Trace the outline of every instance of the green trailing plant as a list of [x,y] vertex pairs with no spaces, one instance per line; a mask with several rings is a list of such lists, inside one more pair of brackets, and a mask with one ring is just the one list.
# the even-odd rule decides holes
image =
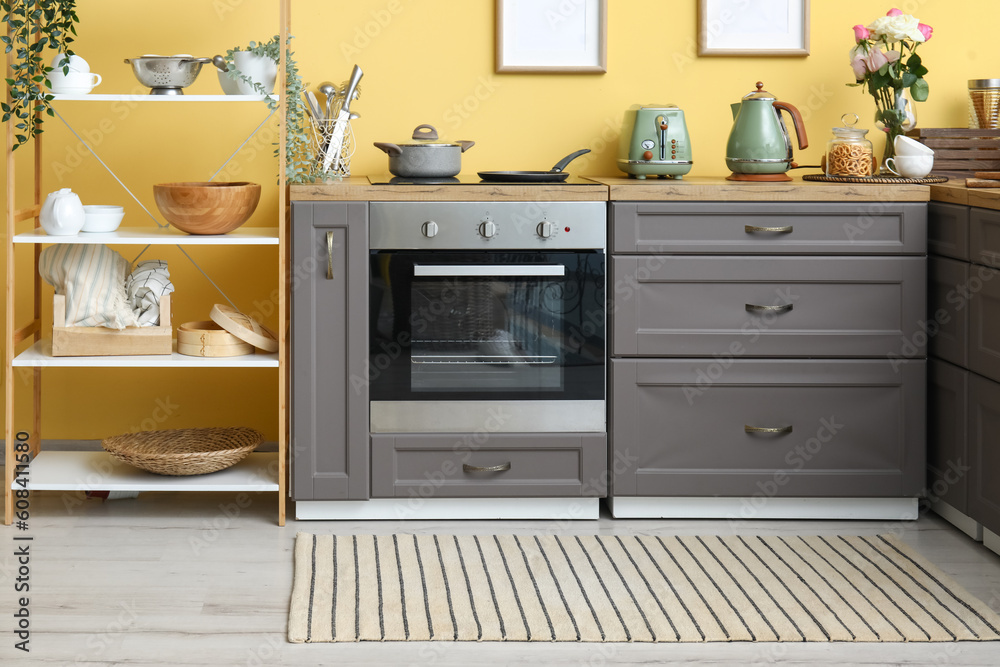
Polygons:
[[[72,56],[70,45],[74,40],[78,18],[76,11],[76,0],[6,0],[0,2],[6,33],[0,37],[6,53],[15,52],[14,63],[6,83],[10,92],[11,103],[0,103],[3,113],[3,122],[15,122],[15,149],[43,132],[41,112],[54,116],[50,103],[54,97],[43,87],[48,73],[52,71],[43,55],[49,49]],[[69,72],[68,63],[63,68],[64,74]]]
[[[290,47],[293,37],[289,36],[286,46],[286,85],[284,93],[286,104],[286,124],[287,138],[285,147],[286,167],[286,178],[289,183],[300,183],[311,182],[315,177],[315,161],[311,159],[310,126],[303,99],[305,87],[299,72],[298,66]],[[278,64],[280,60],[280,37],[276,36],[264,43],[250,42],[246,48],[238,48],[227,51],[226,60],[228,70],[226,74],[229,78],[249,84],[260,94],[265,96],[265,102],[271,111],[278,109],[279,101],[268,96],[262,84],[251,79],[236,68],[234,61],[234,52],[243,51],[271,59]],[[275,148],[275,156],[279,155],[280,146]]]

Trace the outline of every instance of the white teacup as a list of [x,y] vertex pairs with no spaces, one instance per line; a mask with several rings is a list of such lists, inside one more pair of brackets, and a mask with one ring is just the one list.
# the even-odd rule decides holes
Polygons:
[[922,178],[928,175],[932,171],[934,160],[932,155],[898,155],[885,161],[886,165],[891,172],[896,175],[907,178]]
[[900,135],[895,138],[894,142],[895,154],[901,156],[934,156],[934,151],[918,141],[904,135]]
[[99,74],[86,72],[77,72],[71,71],[66,75],[60,70],[54,70],[48,74],[49,87],[53,93],[62,94],[87,94],[102,82],[102,78]]

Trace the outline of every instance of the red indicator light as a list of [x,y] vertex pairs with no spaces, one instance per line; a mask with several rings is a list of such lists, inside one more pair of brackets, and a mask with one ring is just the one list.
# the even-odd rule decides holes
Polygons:
[[565,227],[564,230],[566,232],[570,232],[571,230],[571,228],[569,227]]

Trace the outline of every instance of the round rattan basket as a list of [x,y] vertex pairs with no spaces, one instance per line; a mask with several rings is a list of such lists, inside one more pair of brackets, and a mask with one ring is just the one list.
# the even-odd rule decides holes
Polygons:
[[262,441],[263,435],[254,429],[241,427],[235,428],[220,428],[195,428],[138,432],[110,437],[102,441],[102,447],[118,460],[146,471],[162,475],[181,476],[211,473],[233,466],[250,454]]

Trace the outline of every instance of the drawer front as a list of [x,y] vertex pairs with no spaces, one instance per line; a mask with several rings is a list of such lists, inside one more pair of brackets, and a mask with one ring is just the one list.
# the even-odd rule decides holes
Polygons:
[[[613,494],[647,496],[909,497],[919,494],[925,483],[925,362],[780,360],[766,361],[737,360],[727,366],[714,359],[692,360],[612,360],[612,444],[615,460],[629,463],[622,472],[615,470]],[[752,432],[754,428],[781,430],[775,433]]]
[[968,286],[968,291],[971,295],[970,326],[968,341],[968,369],[1000,382],[1000,271],[976,265],[971,265]]
[[933,497],[940,498],[967,515],[968,487],[968,468],[970,461],[967,438],[968,428],[968,394],[969,372],[945,362],[931,359],[928,363],[928,430],[927,437],[928,459],[928,488]]
[[995,210],[972,207],[969,214],[970,225],[969,257],[971,261],[994,267],[1000,266],[1000,211]]
[[1000,431],[1000,384],[970,373],[969,384],[969,428],[971,464],[968,504],[968,514],[993,532],[1000,534],[1000,448],[997,436]]
[[928,252],[957,259],[964,260],[969,260],[969,226],[970,210],[969,206],[932,202],[928,206]]
[[611,208],[611,248],[613,253],[672,254],[683,253],[718,254],[924,254],[927,247],[927,209],[924,203],[887,203],[873,202],[864,204],[810,203],[680,203],[614,203]]
[[745,356],[924,357],[927,336],[918,328],[926,315],[926,257],[850,258],[613,256],[612,353],[619,356]]
[[380,434],[371,436],[372,497],[564,497],[587,496],[605,497],[607,493],[607,436],[602,434],[491,434],[485,438],[480,434]]
[[968,367],[968,337],[971,306],[971,296],[968,290],[970,263],[939,257],[930,257],[928,261],[928,333],[934,333],[929,338],[929,354],[963,367]]

